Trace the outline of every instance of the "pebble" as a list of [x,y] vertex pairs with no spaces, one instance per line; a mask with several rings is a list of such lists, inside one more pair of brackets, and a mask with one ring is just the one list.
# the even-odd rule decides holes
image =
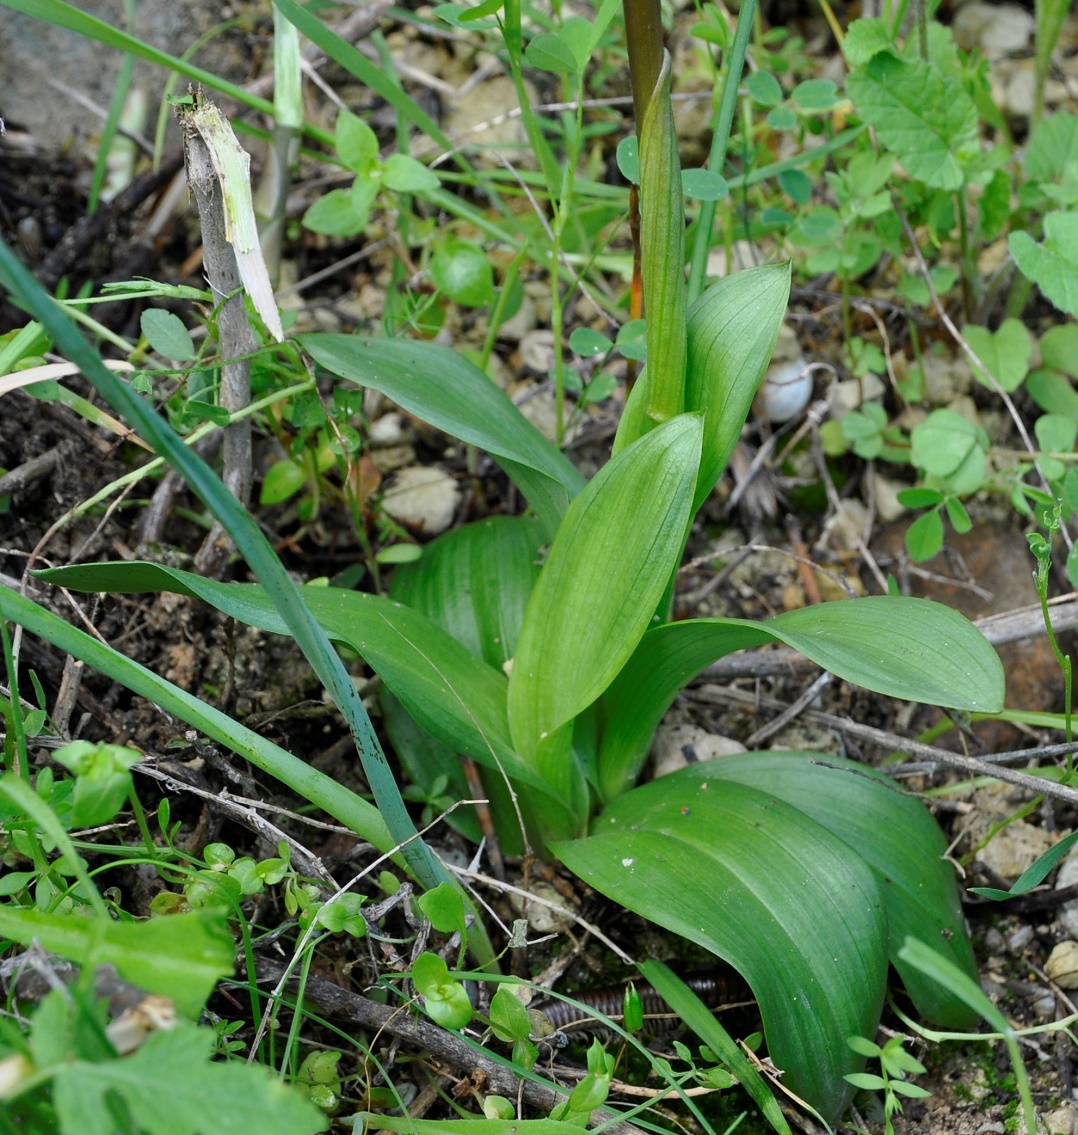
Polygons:
[[539,935],[559,932],[570,925],[571,920],[545,903],[550,903],[567,910],[573,909],[577,904],[560,893],[551,885],[541,880],[533,880],[530,886],[530,894],[545,902],[537,902],[514,893],[509,896],[513,909],[527,920],[530,928]]
[[546,378],[555,367],[555,348],[553,331],[546,329],[537,329],[528,332],[520,340],[520,359],[522,367]]
[[691,724],[663,724],[657,729],[651,752],[655,777],[668,774],[695,762],[745,752],[745,746],[733,739],[709,732]]
[[520,306],[512,317],[500,324],[498,328],[498,338],[510,342],[519,343],[524,336],[535,329],[537,322],[536,304],[526,293],[522,298]]
[[1006,945],[1007,949],[1016,954],[1020,953],[1024,950],[1032,943],[1034,934],[1032,925],[1025,924],[1021,926],[1006,938]]
[[455,480],[444,470],[435,466],[407,466],[397,473],[395,483],[384,495],[383,507],[389,516],[410,528],[428,535],[435,535],[448,529],[452,523],[461,499],[461,491]]
[[1045,965],[1045,973],[1062,989],[1078,989],[1078,942],[1070,939],[1057,944],[1053,949]]
[[766,373],[753,405],[755,415],[777,424],[787,422],[801,414],[807,406],[813,392],[813,373],[803,358],[798,357],[793,360],[772,364]]
[[1078,1135],[1078,1104],[1067,1102],[1051,1112],[1043,1114],[1042,1118],[1046,1129],[1054,1135]]
[[874,471],[872,478],[873,498],[877,516],[882,523],[889,523],[901,517],[907,510],[898,500],[898,494],[910,486],[891,480]]
[[881,378],[873,373],[868,373],[860,379],[843,380],[834,384],[830,399],[832,416],[840,418],[852,410],[860,410],[865,403],[882,398],[886,392],[886,388]]
[[383,415],[371,424],[369,430],[369,439],[373,446],[388,446],[400,444],[403,438],[403,422],[400,414],[392,411]]
[[1016,5],[987,3],[980,0],[965,4],[956,12],[953,23],[954,37],[959,46],[966,50],[979,46],[989,58],[1027,49],[1034,27],[1033,14]]
[[859,500],[848,498],[839,502],[838,508],[825,525],[823,540],[828,546],[838,551],[855,551],[867,541],[871,528],[870,517],[867,509]]

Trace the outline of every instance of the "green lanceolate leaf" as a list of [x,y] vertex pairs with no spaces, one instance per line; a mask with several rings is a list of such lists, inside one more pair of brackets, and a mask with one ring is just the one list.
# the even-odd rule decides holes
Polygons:
[[640,130],[640,197],[641,255],[650,375],[648,417],[653,421],[665,421],[683,412],[686,357],[686,305],[684,211],[677,140],[670,98],[671,64],[669,53],[664,53],[663,65]]
[[328,370],[358,384],[381,391],[411,413],[450,434],[489,452],[516,482],[540,518],[548,538],[552,536],[569,502],[583,488],[583,478],[565,456],[533,427],[484,373],[457,353],[434,344],[398,339],[369,339],[343,334],[310,334],[297,337],[303,349]]
[[[418,612],[380,597],[333,588],[310,586],[300,588],[306,605],[331,639],[346,644],[367,660],[418,722],[450,746],[543,792],[550,789],[512,749],[506,718],[506,682],[504,674],[484,664]],[[42,578],[78,590],[120,592],[167,591],[196,596],[245,623],[278,634],[288,634],[288,628],[258,584],[225,584],[175,569],[135,562],[82,565],[42,573]]]
[[[790,283],[790,265],[750,268],[726,278],[709,288],[689,310],[685,403],[687,411],[704,414],[704,433],[700,471],[695,493],[694,511],[700,507],[724,471],[771,357],[786,308]],[[650,362],[632,390],[615,440],[614,453],[620,452],[629,439],[644,432],[652,369]]]
[[875,128],[880,139],[898,158],[909,175],[932,187],[947,190],[960,189],[964,181],[964,163],[977,153],[977,110],[959,78],[943,74],[934,64],[918,59],[902,59],[884,50],[849,75],[846,87],[860,115]]
[[873,871],[827,830],[774,795],[741,784],[702,780],[694,784],[672,775],[625,794],[598,816],[590,838],[555,844],[554,851],[580,878],[612,899],[703,946],[734,965],[749,982],[759,1002],[773,1061],[786,1071],[785,1082],[832,1120],[842,1112],[854,1090],[841,1079],[864,1063],[845,1045],[848,1035],[873,1035],[882,1005],[887,965],[887,928]]
[[705,666],[731,652],[773,641],[783,642],[843,679],[891,697],[981,712],[995,712],[1002,708],[1004,688],[1003,668],[993,647],[969,621],[945,606],[925,600],[887,596],[876,596],[818,605],[786,613],[764,623],[727,619],[691,620],[650,629],[603,699],[602,711],[605,727],[601,740],[598,777],[602,799],[609,800],[632,785],[642,765],[654,731],[678,691]]
[[386,853],[396,845],[384,820],[376,807],[318,770],[165,679],[12,590],[0,588],[0,616],[9,619],[144,698],[250,761],[254,766],[270,774]]
[[692,494],[698,472],[701,420],[685,414],[653,430],[609,462],[570,506],[529,602],[513,662],[509,686],[509,721],[516,747],[564,797],[583,788],[569,788],[577,771],[566,758],[572,719],[599,697],[629,658],[649,624],[681,552],[691,515]]
[[790,264],[760,267],[739,272],[710,287],[690,309],[688,335],[688,366],[686,380],[686,410],[704,413],[704,439],[700,470],[693,508],[697,510],[717,483],[730,458],[761,381],[767,369],[781,326],[789,295]]
[[965,1005],[915,969],[905,965],[898,955],[908,935],[925,942],[973,978],[976,970],[959,898],[954,869],[945,858],[947,847],[942,833],[927,809],[888,778],[865,765],[822,754],[770,751],[734,756],[695,765],[675,774],[690,783],[700,780],[738,781],[774,795],[806,814],[852,848],[875,872],[886,912],[890,960],[896,966],[920,1014],[948,1028],[967,1028],[972,1021]]

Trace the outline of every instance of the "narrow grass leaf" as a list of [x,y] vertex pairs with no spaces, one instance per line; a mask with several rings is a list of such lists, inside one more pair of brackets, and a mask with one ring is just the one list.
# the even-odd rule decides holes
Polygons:
[[[514,743],[527,760],[537,759],[541,743],[598,698],[629,658],[651,620],[679,556],[687,530],[699,456],[701,420],[685,414],[652,431],[608,462],[570,506],[530,599],[518,642],[509,684],[509,720]],[[551,767],[541,769],[544,777],[560,778],[556,755]]]
[[0,614],[154,704],[221,744],[271,775],[385,853],[395,846],[380,812],[373,805],[303,761],[190,694],[17,593],[6,588],[0,592]]
[[755,1067],[712,1012],[690,988],[660,961],[648,960],[640,964],[640,971],[683,1023],[711,1049],[751,1096],[774,1131],[782,1135],[791,1135],[789,1126],[774,1096]]
[[[455,748],[496,769],[500,767],[542,792],[547,786],[512,749],[506,718],[506,678],[500,671],[486,665],[419,613],[401,604],[377,596],[335,588],[309,586],[301,589],[306,605],[332,640],[349,646],[365,658],[423,727]],[[41,573],[41,579],[76,590],[115,592],[169,591],[198,597],[242,622],[278,634],[289,634],[291,629],[275,608],[265,588],[254,584],[228,584],[151,563],[133,561],[72,566]]]

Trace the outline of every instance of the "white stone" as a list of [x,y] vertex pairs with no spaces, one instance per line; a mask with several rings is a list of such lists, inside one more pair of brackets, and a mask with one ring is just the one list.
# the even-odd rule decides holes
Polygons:
[[839,507],[825,525],[823,540],[827,545],[838,551],[855,551],[869,538],[871,528],[868,510],[860,501],[850,498],[839,501]]
[[1057,944],[1053,949],[1046,963],[1045,970],[1049,978],[1063,989],[1078,989],[1078,942],[1070,939]]
[[536,327],[537,319],[536,304],[530,296],[524,294],[519,307],[512,317],[500,324],[498,328],[498,338],[511,342],[518,342]]
[[403,437],[403,423],[400,413],[390,411],[371,423],[369,430],[369,438],[372,445],[377,446],[387,446],[400,444]]
[[733,739],[712,733],[691,724],[664,725],[658,727],[651,751],[654,775],[658,777],[676,771],[690,763],[745,752],[745,746]]
[[546,329],[531,330],[523,336],[520,342],[520,356],[522,366],[544,377],[548,376],[555,366],[555,349],[553,332]]
[[872,480],[875,508],[877,516],[882,523],[888,523],[898,519],[907,511],[898,499],[898,494],[910,486],[891,480],[874,471]]
[[753,405],[753,410],[756,415],[776,424],[789,421],[802,413],[810,400],[813,389],[813,373],[803,358],[798,357],[792,360],[772,364],[766,373]]
[[557,891],[552,885],[541,880],[533,880],[530,885],[530,894],[534,897],[526,899],[515,893],[510,895],[510,901],[514,910],[526,919],[531,930],[539,934],[556,933],[563,930],[571,923],[571,919],[553,908],[550,904],[568,910],[575,904]]
[[443,469],[432,466],[409,466],[399,471],[391,488],[387,490],[383,498],[383,508],[392,518],[411,528],[428,535],[438,534],[448,529],[452,523],[461,499],[461,491],[455,480]]

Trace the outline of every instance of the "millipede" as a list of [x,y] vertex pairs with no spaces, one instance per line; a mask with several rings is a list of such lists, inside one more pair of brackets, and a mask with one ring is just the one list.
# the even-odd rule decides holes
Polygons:
[[[745,980],[732,970],[723,970],[685,978],[685,983],[713,1012],[750,1004],[755,1000]],[[576,1005],[558,999],[551,999],[532,1006],[541,1010],[554,1028],[561,1031],[597,1031],[604,1028],[602,1021]],[[645,1031],[653,1035],[675,1030],[681,1020],[653,987],[645,983],[635,983],[642,1005]],[[572,993],[574,1000],[607,1018],[620,1023],[623,1014],[626,983],[614,986]]]

